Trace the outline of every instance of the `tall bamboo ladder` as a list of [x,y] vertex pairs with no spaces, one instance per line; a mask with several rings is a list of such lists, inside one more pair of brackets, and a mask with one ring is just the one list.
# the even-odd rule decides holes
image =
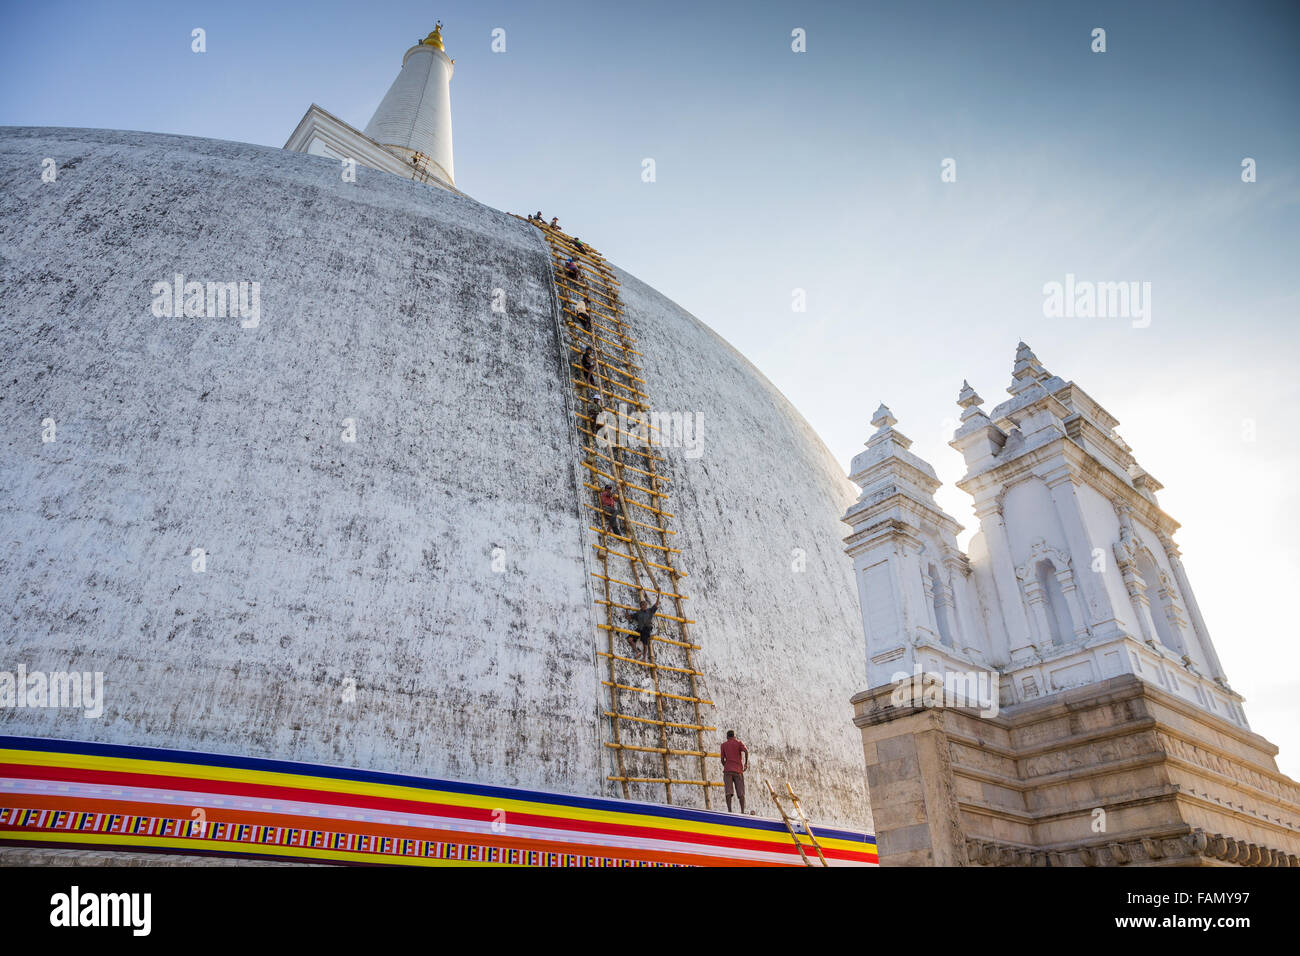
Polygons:
[[[804,812],[799,798],[789,783],[785,783],[792,809],[800,826],[796,828],[794,820],[787,814],[781,798],[769,780],[764,779],[766,786],[794,843],[799,855],[805,866],[814,867],[806,852],[809,847],[815,850],[821,866],[825,867],[829,865],[824,857],[822,849]],[[805,843],[800,840],[800,831],[806,836],[809,842]]]
[[[671,546],[667,487],[670,480],[658,468],[665,460],[654,453],[654,447],[620,428],[619,404],[634,412],[649,413],[649,398],[635,358],[639,356],[619,302],[617,281],[603,256],[561,231],[534,220],[526,220],[543,231],[551,249],[555,281],[566,327],[569,376],[579,402],[576,425],[581,440],[588,495],[584,506],[594,517],[592,546],[599,562],[602,597],[595,602],[605,610],[604,649],[596,652],[606,663],[608,740],[603,743],[614,755],[614,770],[606,779],[619,785],[624,798],[646,798],[661,785],[666,803],[674,803],[673,787],[701,788],[705,808],[711,807],[710,790],[723,784],[709,779],[708,760],[720,755],[705,749],[704,734],[717,728],[703,723],[703,707],[711,707],[692,653],[700,649],[690,638],[681,580],[688,575],[673,562],[680,549]],[[618,653],[617,635],[634,636],[637,631],[620,625],[617,611],[633,612],[642,594],[662,604],[655,616],[673,636],[654,634],[644,661]],[[613,533],[597,497],[603,482],[616,488],[624,534]],[[581,365],[581,355],[589,345],[596,363],[594,385]],[[578,319],[577,305],[587,299],[590,330]],[[579,277],[568,276],[563,263],[572,256],[579,265]],[[694,773],[684,777],[681,762],[694,762]],[[619,435],[613,447],[598,434],[603,426],[604,436]],[[672,601],[672,614],[662,608],[663,598]],[[631,676],[648,674],[649,686]],[[656,570],[668,579],[662,588]]]

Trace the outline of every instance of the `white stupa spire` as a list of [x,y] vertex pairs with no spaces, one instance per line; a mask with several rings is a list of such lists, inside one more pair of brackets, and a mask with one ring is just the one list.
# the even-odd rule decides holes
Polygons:
[[449,88],[455,62],[445,54],[440,20],[435,30],[405,53],[401,70],[364,130],[364,134],[393,152],[420,171],[454,186],[454,176],[450,92]]

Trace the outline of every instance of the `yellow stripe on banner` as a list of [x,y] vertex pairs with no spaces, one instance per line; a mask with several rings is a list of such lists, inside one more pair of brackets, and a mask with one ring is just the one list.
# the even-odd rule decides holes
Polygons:
[[[276,786],[301,790],[313,789],[331,793],[407,800],[427,804],[442,804],[483,810],[528,813],[556,820],[556,829],[564,829],[564,821],[579,820],[588,822],[657,828],[688,834],[703,834],[758,841],[784,847],[790,845],[788,833],[701,822],[671,817],[556,805],[540,802],[318,776],[143,759],[24,750],[0,750],[0,762],[41,767],[61,767],[92,771],[113,771],[151,775],[177,776],[188,779]],[[819,838],[823,846],[860,853],[868,850],[863,843],[832,838]],[[310,795],[304,795],[303,802],[312,802]]]
[[234,841],[188,840],[178,843],[169,838],[91,833],[58,833],[38,831],[0,831],[0,839],[87,844],[170,850],[183,854],[203,850],[214,850],[224,852],[254,852],[260,855],[303,857],[328,861],[373,863],[379,861],[425,866],[473,866],[496,867],[513,865],[502,862],[476,861],[328,850],[302,847],[291,847],[244,843]]

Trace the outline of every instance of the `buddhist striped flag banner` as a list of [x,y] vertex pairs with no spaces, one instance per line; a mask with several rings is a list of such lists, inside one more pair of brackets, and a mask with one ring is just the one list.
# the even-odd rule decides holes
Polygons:
[[[338,864],[562,867],[803,865],[781,821],[631,801],[570,795],[266,759],[0,735],[0,845],[224,856]],[[819,826],[817,836],[830,865],[875,865],[878,859],[873,835]]]

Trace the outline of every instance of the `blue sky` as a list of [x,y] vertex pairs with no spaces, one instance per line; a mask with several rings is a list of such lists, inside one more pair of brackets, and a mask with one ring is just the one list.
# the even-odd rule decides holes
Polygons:
[[[1220,655],[1256,729],[1282,745],[1281,767],[1300,778],[1296,612],[1285,600],[1300,573],[1295,541],[1300,525],[1297,359],[1297,213],[1300,209],[1300,9],[1294,3],[494,3],[322,2],[300,4],[225,2],[8,4],[0,37],[0,124],[107,127],[180,133],[281,146],[311,102],[363,127],[396,73],[404,50],[441,18],[456,72],[452,87],[457,185],[486,204],[522,213],[539,208],[706,321],[751,359],[804,413],[844,465],[869,435],[869,415],[883,399],[946,483],[939,501],[968,528],[975,523],[964,495],[950,485],[963,471],[947,445],[963,378],[992,405],[1003,397],[1017,340],[1027,340],[1050,371],[1077,382],[1113,413],[1142,465],[1167,485],[1160,502],[1179,521],[1185,562]],[[1071,274],[1090,280],[1151,282],[1151,325],[1138,330],[1126,319],[1045,318],[1042,286]],[[206,29],[208,53],[190,53],[191,28]],[[1258,182],[1240,182],[1242,157],[1257,160]],[[1107,30],[1107,53],[1090,52],[1092,28]],[[941,160],[956,159],[957,182],[940,182]],[[506,53],[490,52],[491,30],[506,29]],[[793,28],[806,30],[807,53],[791,52]],[[655,159],[657,182],[641,182],[641,161]],[[791,311],[793,289],[806,290],[808,312]]]

